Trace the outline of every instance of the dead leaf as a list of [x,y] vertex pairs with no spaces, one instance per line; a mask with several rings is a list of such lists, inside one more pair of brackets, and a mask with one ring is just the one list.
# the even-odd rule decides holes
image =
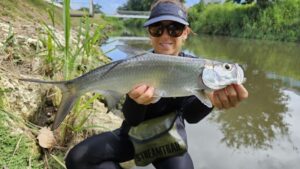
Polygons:
[[44,148],[48,148],[48,149],[53,147],[56,143],[55,137],[54,136],[53,131],[50,130],[50,128],[44,127],[43,128],[39,130],[39,134],[37,138],[39,142],[39,145]]

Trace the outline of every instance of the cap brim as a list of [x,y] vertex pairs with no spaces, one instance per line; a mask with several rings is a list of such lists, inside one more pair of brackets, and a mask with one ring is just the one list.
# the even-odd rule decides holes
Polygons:
[[164,15],[162,16],[156,17],[148,20],[148,21],[144,23],[144,27],[146,27],[154,23],[162,21],[167,20],[173,21],[181,23],[185,25],[189,25],[189,23],[183,19],[170,15]]

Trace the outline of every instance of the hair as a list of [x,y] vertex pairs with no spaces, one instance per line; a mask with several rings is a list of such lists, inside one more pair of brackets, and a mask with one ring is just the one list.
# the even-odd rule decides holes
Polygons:
[[184,6],[183,1],[184,0],[155,0],[152,4],[150,10],[151,10],[155,7],[160,3],[164,3],[168,2],[173,3],[177,5],[179,7],[187,14],[187,8]]

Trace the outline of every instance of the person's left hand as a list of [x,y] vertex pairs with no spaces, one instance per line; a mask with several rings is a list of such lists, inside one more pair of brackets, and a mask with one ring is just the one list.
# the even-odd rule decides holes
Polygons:
[[248,98],[248,92],[244,86],[242,85],[232,84],[223,89],[218,90],[208,94],[208,96],[213,105],[219,109],[228,109],[232,107],[236,107],[238,104],[238,103],[247,98]]

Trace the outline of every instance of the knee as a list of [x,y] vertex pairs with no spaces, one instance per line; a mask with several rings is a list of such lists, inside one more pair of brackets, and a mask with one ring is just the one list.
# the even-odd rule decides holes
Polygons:
[[88,147],[79,144],[72,148],[68,153],[65,160],[67,168],[70,169],[74,169],[79,168],[84,165],[83,163],[87,161],[86,158]]

